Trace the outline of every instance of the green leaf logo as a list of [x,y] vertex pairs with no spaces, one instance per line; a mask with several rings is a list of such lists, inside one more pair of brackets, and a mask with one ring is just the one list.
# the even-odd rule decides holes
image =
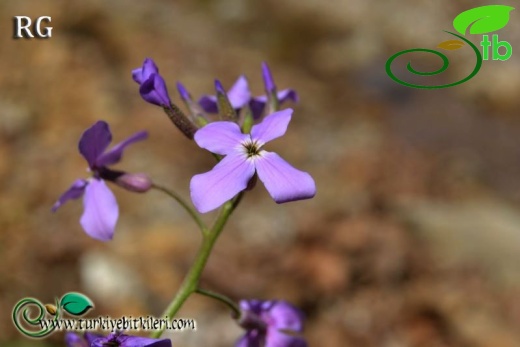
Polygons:
[[483,34],[496,31],[506,26],[509,20],[509,14],[514,8],[509,6],[501,5],[488,5],[486,6],[477,7],[463,12],[454,19],[453,23],[454,29],[463,35],[466,35],[466,30],[470,28],[469,34]]
[[82,315],[87,312],[91,308],[93,308],[93,304],[91,300],[86,296],[82,294],[74,292],[71,292],[66,294],[61,298],[59,306],[67,312],[72,315],[78,316]]

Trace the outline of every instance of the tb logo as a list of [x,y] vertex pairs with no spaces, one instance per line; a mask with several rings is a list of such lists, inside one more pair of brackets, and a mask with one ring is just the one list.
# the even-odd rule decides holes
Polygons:
[[[482,54],[483,60],[489,60],[489,47],[492,46],[492,60],[499,60],[504,61],[509,59],[512,55],[512,47],[510,43],[506,41],[498,41],[498,34],[492,34],[492,41],[490,41],[488,35],[483,35],[483,39],[480,43],[482,50]],[[501,54],[499,51],[500,47],[505,47],[505,53]]]

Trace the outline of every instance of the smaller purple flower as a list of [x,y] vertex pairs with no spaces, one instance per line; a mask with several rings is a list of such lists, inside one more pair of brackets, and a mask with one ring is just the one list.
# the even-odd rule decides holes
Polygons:
[[93,333],[87,332],[82,336],[76,333],[72,332],[67,332],[65,335],[65,339],[66,347],[90,347],[93,341],[97,339],[102,337],[102,335],[95,334]]
[[240,303],[242,314],[239,320],[239,324],[246,329],[246,334],[237,341],[235,347],[306,347],[307,343],[302,337],[297,335],[303,332],[303,324],[304,318],[302,312],[292,305],[285,301],[242,300]]
[[115,164],[121,160],[124,149],[132,143],[146,139],[148,135],[143,131],[137,133],[114,146],[110,150],[105,151],[113,138],[107,123],[103,121],[98,121],[83,133],[78,146],[80,152],[86,160],[93,175],[92,179],[78,179],[72,185],[58,200],[51,209],[54,213],[58,208],[69,200],[84,197],[84,211],[80,223],[87,234],[96,239],[103,241],[112,240],[119,213],[118,205],[114,196],[103,180],[111,180],[123,186],[123,182],[127,185],[137,184],[144,187],[146,183],[142,176],[129,178],[127,173],[109,170],[107,166]]
[[[246,77],[242,75],[237,80],[231,88],[226,93],[222,86],[220,82],[216,81],[215,85],[217,90],[218,91],[224,94],[226,94],[232,107],[236,110],[241,108],[251,101],[251,94]],[[218,113],[218,104],[217,97],[213,95],[203,95],[199,100],[199,104],[206,112],[211,113]]]
[[307,173],[294,168],[277,154],[263,150],[263,146],[269,141],[284,135],[291,118],[292,109],[286,109],[267,116],[262,122],[252,127],[250,134],[243,134],[237,124],[233,122],[221,121],[210,123],[197,131],[194,138],[199,147],[206,149],[214,153],[225,156],[211,171],[194,176],[191,180],[190,187],[192,201],[199,212],[204,213],[215,209],[248,187],[248,183],[256,174],[262,182],[275,202],[280,203],[311,198],[315,195],[316,191],[315,183],[312,177]]
[[143,63],[142,67],[132,70],[132,78],[140,85],[139,91],[141,96],[145,101],[163,107],[170,107],[171,103],[165,81],[159,73],[158,68],[155,63],[151,58],[146,58]]
[[157,339],[141,337],[131,336],[123,334],[117,332],[115,333],[110,333],[107,337],[103,337],[93,340],[90,347],[108,347],[106,346],[115,347],[172,347],[171,340],[167,339]]
[[267,63],[263,62],[262,65],[262,73],[266,94],[258,97],[253,97],[250,102],[250,107],[254,118],[256,119],[260,118],[263,112],[268,101],[268,95],[273,94],[277,95],[277,101],[281,104],[288,100],[292,100],[294,102],[298,102],[299,98],[297,93],[292,89],[285,89],[281,91],[277,92],[273,77]]

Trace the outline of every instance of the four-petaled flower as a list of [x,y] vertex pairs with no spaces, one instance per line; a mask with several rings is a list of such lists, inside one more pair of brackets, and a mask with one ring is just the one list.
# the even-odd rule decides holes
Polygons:
[[308,173],[295,169],[277,154],[263,150],[263,146],[270,141],[284,135],[291,118],[292,109],[287,109],[273,113],[268,116],[260,123],[252,127],[250,134],[243,134],[237,124],[232,122],[212,122],[195,132],[194,139],[199,146],[214,153],[225,156],[211,171],[194,176],[190,183],[192,201],[199,212],[204,213],[215,209],[247,187],[248,183],[256,173],[273,199],[279,203],[311,198],[315,195],[316,189],[314,180]]
[[[242,74],[237,80],[231,88],[226,93],[230,103],[232,107],[236,110],[240,109],[250,102],[251,98],[251,93],[249,89],[248,83],[246,78]],[[199,104],[206,112],[211,113],[218,113],[218,104],[217,97],[213,95],[203,95],[199,100]]]
[[303,315],[300,310],[285,301],[241,300],[240,305],[242,313],[238,323],[247,330],[246,334],[237,341],[235,347],[306,347],[307,343],[303,338],[297,335],[303,331]]
[[142,98],[146,101],[153,104],[164,107],[170,107],[171,103],[165,81],[159,73],[158,68],[155,63],[151,58],[146,58],[143,63],[142,67],[132,70],[132,78],[140,85],[139,91]]
[[[112,140],[112,136],[108,124],[103,121],[99,121],[83,133],[78,146],[80,152],[86,160],[94,176],[90,179],[78,179],[72,185],[58,200],[52,208],[53,212],[70,199],[76,199],[84,195],[84,211],[80,223],[88,235],[98,240],[105,241],[112,239],[119,212],[117,203],[114,195],[106,185],[104,180],[117,181],[118,178],[127,176],[124,172],[112,171],[106,167],[120,161],[124,150],[128,145],[147,138],[147,133],[143,131],[137,133],[114,146],[110,150],[105,151]],[[133,183],[126,181],[127,185]]]

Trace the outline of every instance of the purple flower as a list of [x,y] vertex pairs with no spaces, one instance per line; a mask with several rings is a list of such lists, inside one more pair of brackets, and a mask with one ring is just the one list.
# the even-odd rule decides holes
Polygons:
[[103,337],[93,340],[90,347],[104,347],[108,346],[115,347],[121,346],[122,347],[172,347],[171,340],[167,339],[157,339],[141,337],[130,336],[119,333],[110,333],[107,337]]
[[194,139],[199,146],[217,154],[226,156],[210,171],[193,177],[190,184],[191,196],[194,204],[198,211],[204,213],[215,209],[247,187],[248,183],[256,173],[273,199],[279,203],[311,198],[316,194],[315,182],[308,173],[296,169],[275,153],[266,151],[262,149],[267,142],[284,135],[291,118],[292,109],[287,109],[271,114],[260,123],[252,127],[251,134],[243,134],[236,123],[223,121],[210,123],[196,132]]
[[129,174],[108,169],[107,166],[120,162],[124,150],[128,145],[147,138],[147,132],[141,131],[114,146],[110,150],[105,151],[113,138],[107,123],[103,121],[98,121],[83,133],[79,143],[79,150],[88,163],[89,167],[93,174],[92,179],[78,179],[72,185],[58,200],[51,209],[55,211],[68,200],[76,199],[84,195],[84,211],[80,223],[88,235],[98,240],[105,241],[112,239],[119,212],[115,197],[106,185],[104,180],[116,181],[122,177],[126,184],[131,184],[131,180],[126,179]]
[[67,332],[65,335],[65,342],[67,347],[90,347],[93,341],[103,336],[96,334],[88,332],[87,332],[82,336],[78,334],[71,332]]
[[296,103],[299,99],[298,94],[292,89],[285,89],[281,91],[277,92],[271,72],[267,64],[264,62],[262,65],[262,72],[266,94],[258,97],[253,97],[250,102],[250,107],[254,118],[258,119],[262,114],[268,101],[268,95],[275,94],[279,103],[283,103],[288,100],[291,100]]
[[159,73],[157,66],[151,58],[146,58],[143,63],[142,67],[132,70],[132,78],[140,85],[139,91],[142,98],[146,101],[153,104],[164,107],[170,107],[171,103],[165,81]]
[[[246,78],[242,74],[226,94],[220,83],[221,82],[216,81],[217,91],[220,87],[220,92],[227,95],[231,105],[236,111],[246,105],[251,99],[251,93],[249,89],[248,83]],[[218,113],[218,106],[217,97],[212,95],[203,95],[199,100],[199,104],[206,112],[211,113]]]
[[285,301],[242,300],[240,303],[242,314],[239,320],[239,324],[247,330],[246,334],[237,341],[235,347],[306,347],[307,343],[302,337],[295,335],[303,331],[303,314],[295,307]]

